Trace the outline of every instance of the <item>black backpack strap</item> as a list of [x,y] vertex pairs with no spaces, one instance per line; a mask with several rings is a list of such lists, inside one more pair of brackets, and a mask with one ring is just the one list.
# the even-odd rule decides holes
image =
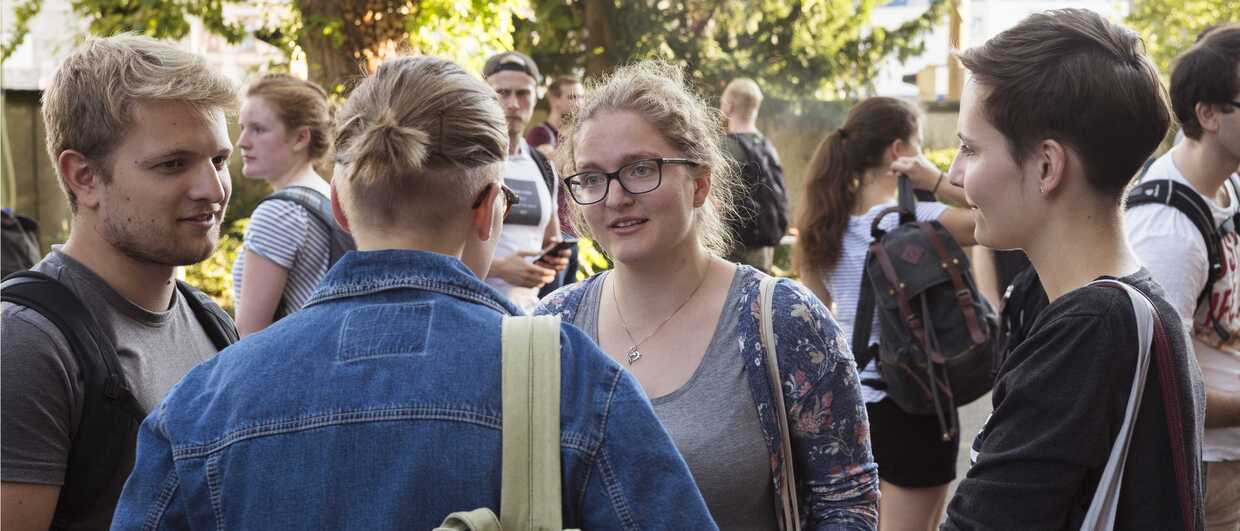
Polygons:
[[221,350],[240,340],[232,318],[207,295],[183,281],[177,280],[177,289],[180,296],[184,298],[202,327],[217,349]]
[[532,159],[542,175],[543,179],[554,202],[557,196],[558,187],[557,185],[554,171],[548,159],[537,148],[529,147],[529,152]]
[[900,224],[906,224],[916,222],[916,208],[917,198],[916,191],[913,186],[910,179],[907,175],[901,174],[898,178],[898,205],[901,211],[900,218]]
[[[1129,209],[1137,206],[1149,204],[1160,204],[1169,206],[1184,214],[1197,229],[1202,237],[1207,249],[1209,268],[1207,282],[1197,299],[1198,305],[1207,300],[1214,284],[1223,274],[1224,270],[1222,240],[1218,229],[1215,225],[1211,209],[1198,192],[1186,185],[1167,179],[1156,179],[1143,182],[1131,189],[1127,195],[1125,208]],[[1227,340],[1230,336],[1214,318],[1210,316],[1213,327],[1222,339]]]
[[330,199],[316,190],[302,186],[289,186],[260,200],[258,204],[274,199],[290,201],[304,208],[327,231],[329,239],[329,269],[346,251],[356,249],[356,245],[351,236],[343,231],[335,221]]
[[113,344],[102,331],[94,317],[75,294],[56,279],[36,271],[22,271],[8,276],[0,286],[0,299],[38,312],[60,330],[77,361],[83,385],[83,407],[81,419],[72,439],[65,480],[57,504],[57,512],[71,520],[85,518],[106,507],[114,506],[133,463],[137,429],[146,414],[128,388]]
[[874,290],[869,280],[869,268],[867,259],[867,264],[863,269],[859,291],[859,299],[854,321],[852,340],[853,355],[856,361],[859,373],[873,359],[873,352],[869,345],[876,303]]

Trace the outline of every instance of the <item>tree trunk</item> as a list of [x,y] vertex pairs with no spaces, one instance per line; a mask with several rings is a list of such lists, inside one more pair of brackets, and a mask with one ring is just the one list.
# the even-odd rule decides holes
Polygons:
[[607,74],[614,70],[617,65],[615,53],[609,45],[611,41],[611,32],[609,21],[614,10],[612,0],[584,0],[585,41],[587,50],[586,71],[586,78],[596,78]]

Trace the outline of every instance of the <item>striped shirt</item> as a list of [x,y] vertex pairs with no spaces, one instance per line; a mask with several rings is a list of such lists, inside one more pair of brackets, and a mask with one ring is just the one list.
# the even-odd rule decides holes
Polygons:
[[[244,237],[244,250],[250,250],[289,271],[282,298],[274,317],[278,319],[299,310],[306,302],[327,271],[330,252],[330,233],[301,206],[292,202],[278,199],[263,202],[254,211]],[[237,257],[233,269],[234,295],[239,307],[241,299],[245,252],[240,252]]]
[[[852,216],[844,233],[840,257],[833,270],[827,270],[823,276],[835,305],[834,312],[836,320],[843,330],[845,338],[851,342],[860,292],[860,285],[868,248],[872,242],[871,225],[874,219],[883,209],[896,206],[895,201],[875,206],[861,216]],[[936,220],[948,207],[942,203],[932,202],[918,202],[916,206],[916,218],[920,221]],[[886,397],[886,393],[863,384],[860,392],[865,403],[879,402]],[[875,359],[863,369],[860,375],[861,381],[881,379]],[[890,214],[883,219],[879,226],[885,230],[894,230],[898,221],[898,215]],[[876,313],[871,326],[870,345],[877,344],[879,337],[879,327]]]

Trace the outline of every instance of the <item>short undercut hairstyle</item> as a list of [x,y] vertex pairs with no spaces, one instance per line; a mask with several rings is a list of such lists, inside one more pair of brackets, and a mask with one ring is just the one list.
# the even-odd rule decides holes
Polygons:
[[1173,110],[1185,136],[1198,141],[1204,132],[1196,114],[1197,103],[1212,105],[1220,112],[1229,113],[1235,110],[1230,102],[1237,99],[1240,89],[1240,23],[1231,23],[1206,30],[1196,44],[1178,58],[1171,77],[1171,101]]
[[[100,178],[106,183],[110,181],[111,156],[131,125],[135,105],[142,102],[183,102],[205,115],[218,109],[230,113],[236,110],[238,97],[236,88],[231,80],[210,68],[202,57],[180,49],[171,43],[129,33],[111,37],[88,39],[65,58],[42,97],[42,111],[46,129],[46,148],[54,164],[65,150],[75,150],[102,167]],[[61,185],[67,195],[71,210],[76,213],[77,203],[75,195],[65,184],[62,176]]]
[[980,106],[989,123],[1006,137],[1011,155],[1019,163],[1025,160],[1042,140],[1053,139],[1074,150],[1083,162],[1088,180],[1096,190],[1120,199],[1127,184],[1166,135],[1170,120],[1166,95],[1156,69],[1145,54],[1143,41],[1129,29],[1112,23],[1095,12],[1081,9],[1062,9],[1033,14],[981,45],[958,55],[963,64],[973,74],[973,80],[989,90]]

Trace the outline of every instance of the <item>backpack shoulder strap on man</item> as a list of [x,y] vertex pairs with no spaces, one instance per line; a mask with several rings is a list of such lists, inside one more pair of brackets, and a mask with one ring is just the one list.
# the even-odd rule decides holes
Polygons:
[[557,192],[557,188],[556,177],[550,162],[545,155],[535,148],[529,146],[529,151],[531,158],[538,168],[541,174],[551,196],[555,199]]
[[[1127,195],[1125,208],[1129,209],[1137,206],[1156,203],[1169,206],[1184,214],[1197,229],[1202,237],[1206,247],[1209,266],[1207,282],[1197,299],[1198,306],[1208,298],[1214,284],[1222,275],[1224,270],[1222,242],[1219,230],[1215,225],[1212,211],[1200,194],[1190,187],[1179,182],[1167,179],[1156,179],[1145,181],[1131,189]],[[1216,332],[1225,340],[1230,336],[1211,315],[1210,319]]]
[[217,349],[221,350],[240,340],[233,319],[205,293],[183,281],[177,280],[177,289],[190,307],[199,323]]
[[356,245],[351,235],[345,232],[335,221],[330,199],[316,190],[302,186],[289,186],[260,200],[258,204],[275,199],[290,201],[304,208],[320,225],[326,229],[330,239],[329,244],[329,268],[336,263],[345,252],[356,249]]
[[22,271],[6,277],[0,288],[0,299],[37,311],[60,330],[77,362],[83,384],[83,408],[80,422],[71,442],[66,475],[57,504],[57,511],[70,519],[94,513],[98,507],[115,503],[127,472],[133,464],[137,428],[146,414],[132,394],[124,377],[114,345],[102,331],[95,318],[72,291],[56,279],[36,271]]

